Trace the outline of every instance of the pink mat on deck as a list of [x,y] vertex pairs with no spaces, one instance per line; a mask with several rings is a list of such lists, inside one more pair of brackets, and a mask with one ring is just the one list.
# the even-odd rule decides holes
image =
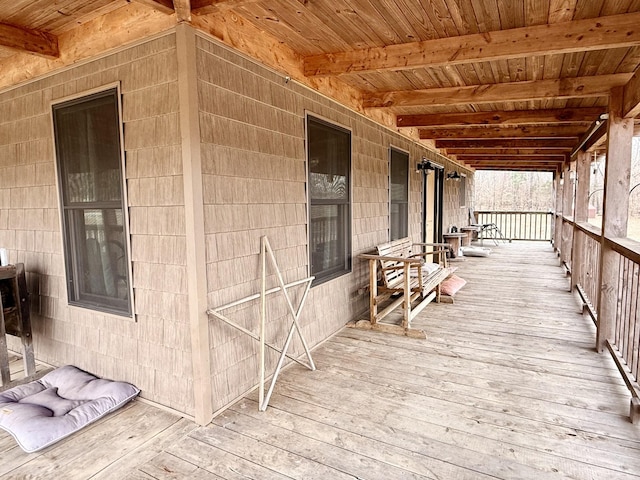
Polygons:
[[462,278],[454,274],[446,279],[441,285],[441,294],[445,295],[454,296],[467,282]]

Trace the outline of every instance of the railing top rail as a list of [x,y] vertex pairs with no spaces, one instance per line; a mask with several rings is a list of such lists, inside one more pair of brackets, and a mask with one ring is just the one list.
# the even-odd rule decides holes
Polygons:
[[595,240],[599,242],[601,238],[601,229],[596,226],[586,222],[579,222],[574,224],[574,226],[583,233]]
[[626,238],[606,238],[605,236],[604,241],[611,249],[635,263],[640,265],[640,243],[636,241]]
[[475,213],[476,215],[481,214],[542,214],[549,215],[554,212],[548,211],[530,211],[508,210],[476,210]]

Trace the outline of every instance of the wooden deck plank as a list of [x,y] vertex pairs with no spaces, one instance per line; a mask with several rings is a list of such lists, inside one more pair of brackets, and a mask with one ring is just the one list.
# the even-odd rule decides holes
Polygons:
[[[529,433],[549,432],[549,436],[571,437],[578,434],[590,438],[615,439],[615,444],[620,443],[633,450],[639,448],[638,439],[633,440],[636,428],[627,421],[621,432],[608,424],[606,414],[601,415],[600,422],[595,422],[588,412],[581,414],[578,410],[574,412],[573,417],[563,416],[553,408],[538,410],[531,407],[531,402],[524,397],[510,403],[506,399],[497,403],[493,397],[485,398],[480,394],[465,397],[463,389],[459,395],[454,387],[443,391],[421,387],[413,389],[391,388],[395,385],[385,385],[383,379],[369,386],[370,391],[363,391],[363,386],[367,381],[357,381],[350,377],[348,382],[337,378],[318,388],[313,382],[290,385],[285,382],[281,384],[282,393],[309,402],[316,396],[321,402],[331,402],[331,398],[352,398],[353,402],[365,403],[373,394],[382,406],[369,402],[367,411],[380,407],[383,417],[393,412],[401,412],[413,418],[423,418],[429,421],[444,421],[443,426],[447,427],[452,415],[455,418],[463,418],[495,427],[502,428],[517,426],[519,430]],[[348,385],[352,393],[342,393],[339,384]],[[619,422],[625,421],[620,414],[615,417]],[[501,392],[490,394],[496,396]]]
[[228,480],[245,480],[249,478],[266,478],[276,480],[289,480],[293,477],[283,475],[268,467],[260,465],[239,456],[225,451],[207,442],[189,435],[167,449],[168,452],[185,460],[195,464],[204,469]]
[[118,458],[91,478],[95,480],[106,480],[124,477],[128,472],[145,464],[187,435],[197,427],[193,422],[175,416],[175,422],[170,424],[147,441]]
[[197,480],[211,480],[220,479],[221,477],[202,469],[197,466],[182,459],[166,452],[162,452],[156,456],[144,465],[139,468],[139,470],[158,480],[178,480],[187,478]]
[[[426,375],[417,370],[400,372],[392,367],[385,366],[383,362],[362,362],[354,359],[352,365],[341,367],[338,356],[333,365],[325,364],[327,370],[336,371],[341,375],[357,378],[366,381],[381,382],[384,386],[391,382],[400,382],[400,386],[406,383],[406,389],[433,389],[444,393],[437,396],[445,398],[451,389],[464,393],[466,398],[479,398],[499,404],[520,403],[527,402],[530,408],[537,408],[544,411],[554,411],[561,415],[582,418],[589,413],[582,410],[593,410],[597,412],[609,412],[614,416],[612,423],[617,424],[619,417],[629,412],[617,404],[612,406],[605,399],[597,403],[591,402],[589,398],[568,392],[551,392],[513,383],[499,379],[482,379],[450,371],[434,372],[432,368]],[[580,408],[580,410],[563,409],[563,406]]]
[[[412,349],[408,351],[402,350],[393,360],[394,364],[404,363],[409,370],[416,365],[411,363],[414,358],[421,364],[430,366],[430,370],[436,370],[454,373],[463,372],[474,377],[490,381],[507,382],[514,385],[524,385],[531,389],[541,388],[550,393],[558,392],[562,393],[572,388],[572,393],[579,394],[583,391],[591,399],[603,401],[610,400],[611,395],[627,397],[629,393],[618,384],[608,384],[598,383],[598,390],[593,390],[593,382],[565,375],[559,375],[565,378],[559,379],[557,373],[547,370],[543,375],[524,369],[513,363],[509,365],[503,365],[495,363],[485,363],[472,359],[466,359],[459,355],[452,355],[447,351],[443,354],[439,355],[433,352],[428,352]],[[337,355],[358,350],[369,351],[370,358],[375,358],[376,352],[379,352],[379,348],[369,349],[369,345],[361,345],[357,341],[345,346],[337,342],[330,347],[338,351]],[[389,366],[393,370],[393,365]]]
[[202,441],[210,444],[228,452],[292,478],[316,479],[348,479],[353,480],[353,476],[335,469],[315,460],[311,460],[290,452],[285,448],[270,445],[240,433],[213,424],[197,430],[190,436],[196,437]]
[[428,334],[425,340],[346,328],[314,350],[315,372],[293,365],[282,372],[267,412],[259,412],[254,392],[203,427],[137,401],[77,434],[37,454],[23,454],[8,435],[0,432],[0,478],[130,479],[137,480],[185,478],[238,480],[247,478],[284,480],[301,478],[434,479],[640,479],[640,429],[627,419],[630,397],[609,356],[595,352],[595,329],[590,319],[581,315],[580,303],[568,289],[570,283],[548,243],[517,243],[497,245],[489,258],[471,258],[456,264],[467,284],[456,296],[456,304],[430,304],[413,323]]
[[98,473],[116,460],[127,455],[131,451],[174,424],[180,418],[159,409],[135,401],[53,446],[35,454],[27,454],[18,449],[11,450],[12,459],[3,454],[3,460],[0,464],[0,474],[15,478],[59,478],[88,478]]
[[[387,453],[395,447],[407,453],[417,450],[421,454],[415,454],[425,459],[426,452],[421,449],[422,444],[432,442],[434,438],[450,444],[455,448],[478,448],[477,442],[471,441],[475,436],[485,448],[506,450],[509,457],[526,456],[537,458],[540,452],[553,465],[565,458],[587,463],[592,462],[616,470],[621,464],[640,469],[640,460],[621,453],[601,450],[585,441],[584,447],[577,449],[572,445],[568,445],[559,437],[555,439],[534,434],[524,435],[509,428],[491,430],[495,436],[486,438],[487,427],[473,420],[465,420],[453,415],[455,421],[444,426],[426,419],[424,421],[391,412],[385,415],[385,423],[376,422],[376,414],[371,412],[349,412],[344,409],[325,408],[283,395],[277,395],[274,400],[278,403],[278,408],[273,408],[271,413],[262,417],[282,425],[317,434],[324,429],[334,433],[343,445],[346,435],[365,436],[369,442],[360,442],[356,448],[378,448],[378,452]],[[260,415],[248,404],[241,404],[242,412],[249,415]],[[444,475],[438,478],[462,478],[460,471],[454,474]],[[312,425],[303,428],[300,417],[313,421]],[[472,478],[478,478],[479,472],[474,472]],[[424,468],[423,460],[416,468]],[[401,462],[395,455],[394,460]],[[405,468],[410,467],[403,461]]]

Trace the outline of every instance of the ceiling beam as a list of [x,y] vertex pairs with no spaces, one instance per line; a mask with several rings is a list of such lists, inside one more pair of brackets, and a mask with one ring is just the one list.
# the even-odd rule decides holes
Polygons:
[[486,156],[494,157],[498,156],[527,155],[543,156],[554,155],[564,155],[570,152],[571,148],[546,149],[526,148],[452,148],[446,150],[447,155],[474,155],[480,158]]
[[587,139],[582,148],[586,151],[588,151],[594,147],[600,146],[606,139],[607,131],[608,129],[606,120],[600,124],[595,132]]
[[552,155],[543,157],[537,156],[528,156],[524,155],[518,156],[512,156],[484,157],[479,157],[472,155],[457,155],[456,158],[459,161],[463,161],[466,163],[493,163],[516,162],[520,163],[524,162],[531,163],[541,163],[558,162],[562,163],[565,159],[565,155]]
[[368,93],[363,96],[363,108],[376,108],[418,106],[426,107],[524,101],[550,99],[558,99],[608,96],[612,88],[626,85],[633,74],[622,73],[605,75],[516,82],[452,87],[417,90],[409,90]]
[[628,47],[640,44],[640,12],[525,27],[401,44],[309,56],[304,59],[304,72],[306,76],[323,76],[391,70],[400,70],[492,61],[526,57]]
[[554,164],[530,165],[467,165],[476,170],[508,171],[534,171],[555,172],[561,164],[552,163]]
[[191,9],[193,14],[200,15],[205,15],[223,10],[250,4],[255,3],[260,0],[191,0]]
[[566,139],[530,139],[522,138],[520,139],[475,139],[471,140],[467,139],[459,140],[435,140],[435,147],[448,149],[457,148],[529,148],[542,149],[573,148],[578,140]]
[[493,111],[487,112],[421,114],[411,115],[398,115],[396,123],[398,127],[444,126],[459,125],[484,125],[537,124],[562,122],[567,123],[593,123],[607,108],[592,107],[582,108],[550,109],[538,110]]
[[545,126],[476,126],[423,128],[419,130],[420,139],[473,139],[496,138],[575,138],[577,139],[587,130],[588,126],[563,125]]
[[54,59],[59,58],[58,40],[56,36],[41,31],[28,29],[7,24],[0,23],[0,45],[19,52],[31,54],[47,58]]
[[640,68],[638,68],[631,79],[624,88],[623,99],[623,114],[624,118],[634,118],[640,116]]
[[178,22],[191,22],[191,0],[173,0],[173,6],[175,10],[177,17]]
[[154,9],[160,12],[168,15],[172,15],[175,11],[174,6],[172,0],[133,0],[136,2],[144,5]]

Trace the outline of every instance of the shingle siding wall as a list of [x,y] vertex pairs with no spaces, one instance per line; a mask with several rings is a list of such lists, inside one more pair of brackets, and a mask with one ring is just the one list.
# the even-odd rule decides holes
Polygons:
[[[31,294],[35,349],[38,359],[54,365],[74,364],[101,376],[130,381],[142,389],[142,396],[188,413],[193,412],[190,346],[185,275],[184,202],[177,94],[177,64],[174,35],[168,35],[0,94],[0,246],[9,249],[10,262],[25,262]],[[59,215],[50,102],[108,85],[121,83],[127,186],[137,321],[67,306],[61,229]],[[11,345],[18,350],[17,341]]]
[[[305,337],[310,345],[316,345],[368,309],[368,299],[361,289],[368,284],[367,265],[355,257],[388,239],[389,191],[389,148],[393,146],[410,152],[410,235],[418,242],[421,237],[421,176],[415,173],[415,163],[427,152],[423,148],[345,108],[204,38],[199,38],[197,55],[204,186],[209,305],[217,307],[258,292],[260,287],[259,238],[266,235],[274,249],[286,281],[301,279],[309,275],[305,141],[305,112],[349,129],[352,134],[352,235],[353,269],[351,273],[312,287],[301,320]],[[211,322],[211,361],[214,408],[222,407],[255,385],[258,379],[258,343],[214,318]],[[269,301],[268,338],[282,345],[289,322],[282,300],[273,295]],[[258,302],[228,312],[232,320],[257,332],[259,317]],[[273,370],[277,356],[269,353],[267,373]],[[303,353],[300,343],[295,341],[292,349],[296,355]],[[268,286],[275,286],[275,280],[271,276]]]
[[[25,262],[32,299],[36,357],[54,365],[73,364],[102,376],[130,381],[140,387],[145,397],[188,414],[194,414],[191,342],[188,315],[184,193],[175,35],[170,34],[0,94],[0,247],[8,248],[11,262]],[[390,146],[410,152],[409,235],[416,241],[421,240],[422,178],[413,167],[424,156],[433,156],[426,149],[312,91],[242,57],[208,39],[197,36],[198,95],[204,204],[208,305],[214,308],[260,291],[260,237],[267,235],[287,283],[309,275],[305,137],[306,112],[350,129],[352,136],[352,272],[311,288],[300,320],[309,346],[317,345],[352,319],[362,318],[369,304],[364,288],[368,283],[367,265],[356,257],[388,239]],[[50,109],[50,102],[117,82],[121,84],[136,321],[67,306]],[[256,384],[258,364],[257,342],[214,318],[209,319],[211,376],[214,409],[222,408]],[[267,336],[272,343],[283,344],[290,321],[284,300],[276,295],[269,298]],[[463,225],[454,184],[445,185],[445,224]],[[257,302],[226,312],[231,319],[257,332],[258,306]],[[290,348],[295,355],[304,352],[297,336]],[[272,371],[278,356],[269,352],[267,370]],[[299,287],[291,291],[296,306],[303,290]],[[277,285],[269,264],[269,286]]]

